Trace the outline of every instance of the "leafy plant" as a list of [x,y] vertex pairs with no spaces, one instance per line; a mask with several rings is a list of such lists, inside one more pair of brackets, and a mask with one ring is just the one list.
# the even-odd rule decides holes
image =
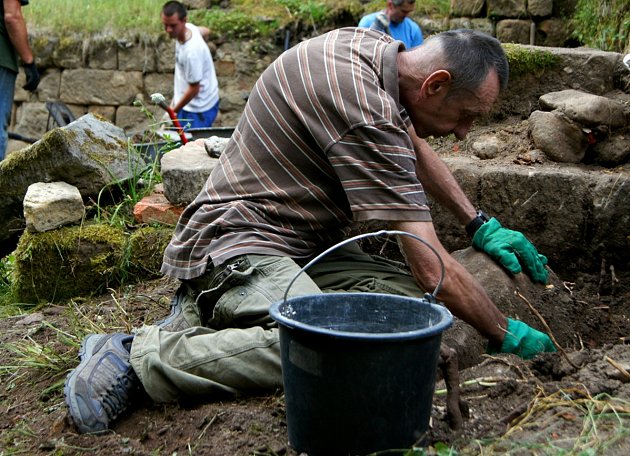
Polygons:
[[[128,140],[127,153],[128,172],[131,178],[122,180],[117,180],[100,191],[95,204],[96,213],[94,218],[97,223],[107,223],[112,226],[124,227],[133,224],[133,208],[141,199],[150,194],[156,184],[162,181],[159,170],[160,156],[178,146],[177,142],[170,140],[163,141],[155,132],[160,125],[156,120],[152,112],[145,107],[139,100],[133,104],[146,114],[152,122],[152,130],[148,135],[144,135],[142,139],[148,143],[134,144],[131,139]],[[138,160],[138,155],[150,160],[148,165],[143,165],[144,160]],[[112,205],[109,200],[114,193],[118,196]]]
[[13,254],[11,254],[1,259],[0,260],[0,294],[2,294],[10,285],[12,281],[13,266],[14,264],[15,258]]
[[628,50],[630,34],[630,2],[626,0],[578,0],[572,22],[574,31],[573,35],[583,44],[607,51],[624,52]]
[[216,7],[205,10],[197,10],[189,13],[190,21],[197,24],[203,25],[209,28],[212,34],[220,36],[225,39],[232,39],[255,38],[269,36],[273,34],[278,27],[278,21],[274,18],[264,18],[261,16],[252,16],[251,14],[238,10],[224,10]]
[[325,19],[327,10],[326,5],[321,2],[310,0],[305,1],[299,0],[275,0],[281,5],[285,7],[293,18],[303,21],[308,21],[319,22]]

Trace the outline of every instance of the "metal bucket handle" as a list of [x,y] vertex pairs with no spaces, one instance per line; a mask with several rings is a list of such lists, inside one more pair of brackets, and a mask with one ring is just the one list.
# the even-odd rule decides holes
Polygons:
[[445,267],[442,259],[436,249],[423,239],[416,235],[408,232],[396,230],[379,230],[378,232],[366,233],[354,236],[338,243],[327,249],[307,263],[292,279],[287,287],[284,296],[284,301],[286,302],[290,288],[299,276],[322,258],[331,252],[345,245],[360,239],[370,237],[374,237],[386,234],[387,235],[404,235],[415,239],[427,246],[436,256],[440,264],[441,270],[441,276],[433,292],[434,293],[425,293],[424,298],[429,302],[434,304],[438,302],[435,297],[440,291],[445,274]]

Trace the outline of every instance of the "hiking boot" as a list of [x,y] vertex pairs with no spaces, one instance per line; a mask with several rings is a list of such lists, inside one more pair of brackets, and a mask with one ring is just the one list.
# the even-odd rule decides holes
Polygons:
[[191,327],[192,326],[184,316],[183,303],[185,299],[194,299],[188,295],[190,288],[185,284],[180,285],[180,286],[170,302],[170,315],[154,324],[165,330],[173,332],[180,331]]
[[93,433],[107,430],[110,423],[122,414],[129,406],[132,400],[137,398],[142,390],[142,386],[129,361],[131,343],[134,336],[119,333],[110,335],[102,334],[95,334],[89,335],[84,339],[79,353],[80,363],[67,377],[64,387],[64,393],[71,420],[81,433]]

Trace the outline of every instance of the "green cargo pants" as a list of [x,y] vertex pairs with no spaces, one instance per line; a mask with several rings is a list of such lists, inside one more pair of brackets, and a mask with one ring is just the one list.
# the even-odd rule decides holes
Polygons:
[[[168,402],[182,397],[201,396],[216,397],[220,395],[282,388],[282,381],[278,327],[267,313],[272,303],[282,300],[291,281],[301,269],[291,258],[262,255],[243,255],[230,260],[219,267],[213,268],[197,279],[184,282],[187,293],[181,303],[189,328],[175,332],[167,331],[157,326],[144,326],[137,331],[131,350],[131,363],[149,396],[156,402]],[[403,264],[366,254],[355,244],[349,244],[330,253],[298,277],[289,290],[288,297],[326,292],[372,292],[422,297],[423,293]]]

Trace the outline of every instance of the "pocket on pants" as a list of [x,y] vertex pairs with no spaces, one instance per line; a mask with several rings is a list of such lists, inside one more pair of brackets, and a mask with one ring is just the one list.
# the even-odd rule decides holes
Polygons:
[[212,319],[208,322],[208,326],[217,329],[221,329],[229,327],[244,328],[255,326],[260,326],[266,328],[270,328],[276,325],[268,314],[272,301],[264,290],[254,284],[250,280],[242,279],[242,283],[236,285],[224,292],[215,304]]
[[198,290],[197,301],[201,321],[204,326],[215,327],[212,325],[214,318],[215,310],[222,296],[240,284],[245,282],[244,278],[252,274],[253,269],[244,256],[234,258],[223,265],[212,270],[204,280],[205,283],[196,283],[194,287]]

